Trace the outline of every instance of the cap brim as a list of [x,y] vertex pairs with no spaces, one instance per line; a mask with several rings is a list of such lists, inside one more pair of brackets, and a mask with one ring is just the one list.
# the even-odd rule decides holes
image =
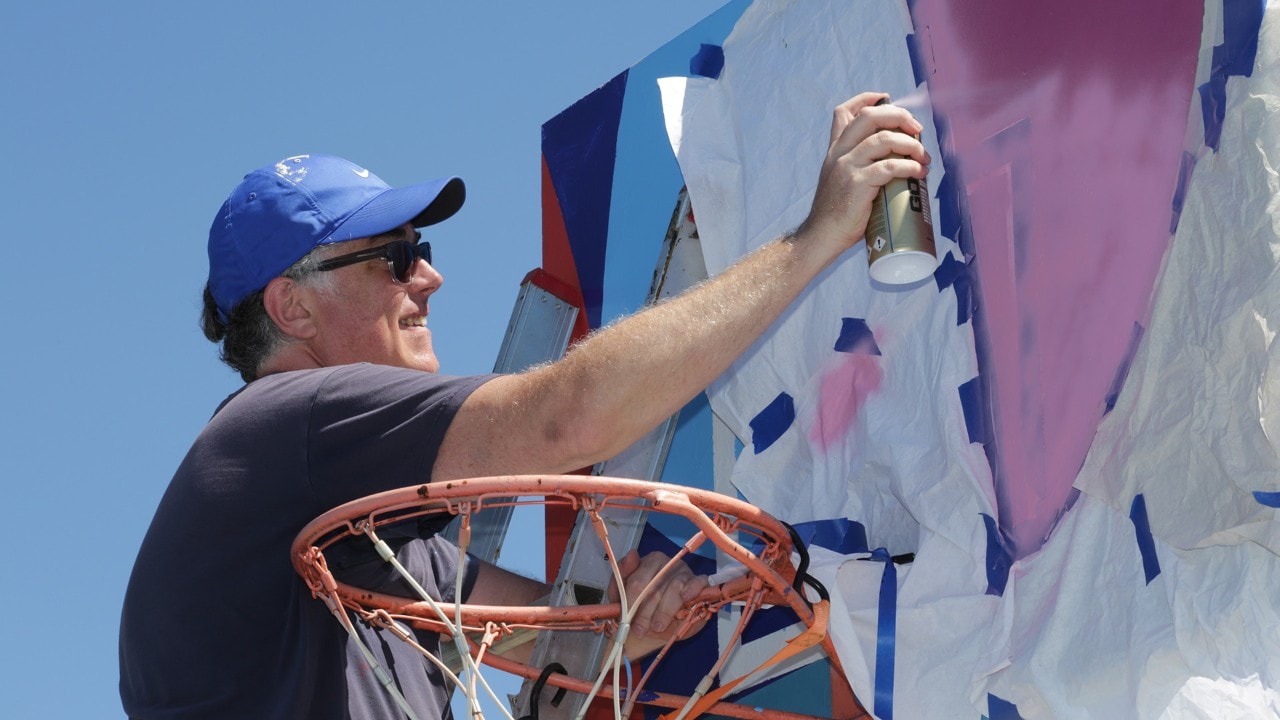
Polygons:
[[425,227],[448,219],[461,208],[465,200],[465,186],[462,180],[456,177],[448,177],[405,187],[388,189],[351,214],[349,218],[338,226],[322,243],[338,242],[372,236],[387,232],[406,223],[411,223],[415,227]]

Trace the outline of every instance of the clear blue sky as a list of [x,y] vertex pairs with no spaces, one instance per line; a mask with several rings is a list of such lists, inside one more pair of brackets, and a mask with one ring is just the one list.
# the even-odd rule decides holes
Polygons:
[[433,300],[431,324],[445,371],[462,375],[491,369],[522,276],[540,263],[540,124],[718,8],[724,0],[560,1],[551,3],[335,2],[98,3],[51,0],[9,5],[0,24],[0,111],[6,256],[0,268],[4,328],[1,474],[9,549],[0,560],[0,635],[9,657],[0,679],[0,718],[122,717],[117,694],[116,640],[121,599],[137,547],[172,472],[216,404],[240,385],[198,330],[199,297],[207,272],[205,237],[216,209],[245,172],[291,153],[336,153],[368,167],[394,185],[458,173],[469,183],[468,206],[431,236],[446,286]]

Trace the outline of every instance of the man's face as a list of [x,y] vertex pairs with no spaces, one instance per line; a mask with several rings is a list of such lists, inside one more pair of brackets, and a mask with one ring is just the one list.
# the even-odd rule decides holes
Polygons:
[[[372,260],[356,263],[325,272],[326,278],[312,289],[316,334],[308,344],[322,365],[327,366],[364,362],[437,372],[439,368],[427,322],[429,296],[442,286],[443,277],[422,259],[416,259],[411,279],[403,284],[395,282],[385,260]],[[329,256],[344,254],[376,247],[398,240],[416,240],[417,232],[407,224],[390,234],[342,243]]]

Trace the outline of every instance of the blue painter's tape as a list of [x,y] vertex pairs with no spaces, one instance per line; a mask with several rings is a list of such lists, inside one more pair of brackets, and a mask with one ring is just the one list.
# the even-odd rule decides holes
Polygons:
[[1202,120],[1204,127],[1204,145],[1216,151],[1220,140],[1221,130],[1225,117],[1225,77],[1220,81],[1211,80],[1198,88],[1201,104]]
[[896,611],[896,568],[886,549],[879,548],[873,551],[869,560],[882,562],[884,566],[879,592],[878,607],[877,640],[874,691],[874,714],[882,720],[892,720],[895,665]]
[[[865,526],[858,522],[847,518],[831,518],[800,523],[792,526],[804,547],[819,546],[844,555],[869,552]],[[743,632],[743,643],[749,642],[795,624],[797,620],[793,611],[784,605],[757,611]],[[758,539],[750,545],[751,552],[759,552],[764,544]]]
[[939,292],[953,285],[961,275],[965,273],[967,266],[957,258],[954,254],[949,252],[941,259],[937,268],[934,274],[934,279],[938,287]]
[[712,79],[718,79],[723,69],[725,60],[723,48],[717,45],[703,43],[690,61],[690,75],[705,77]]
[[962,406],[968,438],[971,443],[985,444],[987,442],[983,400],[983,388],[981,376],[977,376],[958,387],[958,392]]
[[880,356],[881,352],[876,343],[872,332],[863,318],[842,318],[842,324],[840,332],[834,346],[835,351],[845,353],[859,353]]
[[[936,194],[939,212],[938,217],[938,231],[945,237],[956,239],[962,222],[961,203],[959,195],[958,172],[954,171],[947,173],[937,185]],[[935,126],[941,124],[945,125],[945,121],[935,117]],[[939,138],[943,137],[939,129]]]
[[992,720],[1023,720],[1017,709],[1016,705],[997,696],[989,693],[988,696],[988,717]]
[[966,271],[955,278],[953,289],[957,304],[957,316],[956,323],[957,327],[964,325],[969,321],[973,313],[972,286],[971,274],[966,264]]
[[1143,494],[1139,493],[1133,499],[1129,516],[1134,525],[1137,543],[1141,554],[1146,582],[1148,584],[1161,573],[1153,537],[1151,531]]
[[749,424],[752,431],[753,451],[758,454],[764,451],[780,438],[785,431],[791,426],[795,419],[795,410],[793,398],[789,394],[782,392],[774,400],[751,420]]
[[1253,494],[1256,501],[1265,506],[1273,508],[1280,508],[1280,492],[1270,492],[1254,491]]
[[1169,231],[1171,235],[1175,234],[1186,198],[1187,190],[1195,163],[1195,155],[1184,149],[1180,162],[1179,174],[1175,188],[1172,206],[1173,210]]
[[971,291],[972,284],[971,277],[971,266],[953,252],[949,252],[940,259],[938,267],[934,274],[934,279],[939,291],[943,291],[949,287],[953,288],[957,303],[957,318],[956,325],[961,326],[968,322],[972,315],[973,309]]
[[927,72],[925,62],[920,45],[917,41],[917,35],[911,34],[905,38],[913,76],[916,87],[927,81]]
[[[819,546],[842,555],[869,552],[867,545],[867,529],[858,521],[847,518],[829,518],[825,520],[812,520],[794,525],[793,529],[805,547]],[[767,610],[758,610],[742,632],[742,642],[747,643],[796,624],[796,614],[789,607],[781,605]],[[757,539],[749,545],[751,552],[761,552],[764,542]]]
[[841,554],[865,553],[869,551],[865,527],[859,522],[845,518],[834,518],[800,523],[792,526],[806,547],[816,545]]
[[981,513],[987,533],[986,569],[988,582],[987,595],[1001,596],[1006,586],[1009,572],[1012,562],[1012,553],[1002,531],[992,517],[985,513]]
[[1128,376],[1133,361],[1144,333],[1144,327],[1135,321],[1128,348],[1117,368],[1116,374],[1106,396],[1104,414],[1108,413],[1113,410],[1119,395]]
[[1251,75],[1256,60],[1259,32],[1266,5],[1265,0],[1223,0],[1223,26],[1224,44],[1214,48],[1213,65],[1215,70],[1221,69],[1225,74],[1247,77]]
[[[938,185],[936,196],[938,207],[938,228],[941,235],[952,239],[959,245],[962,255],[954,258],[950,252],[941,260],[942,264],[934,274],[940,292],[949,285],[954,288],[957,301],[957,327],[968,323],[973,314],[972,280],[970,262],[973,256],[972,242],[965,230],[964,215],[961,206],[957,170],[946,174]],[[946,125],[945,120],[935,116],[935,126],[939,127],[939,139],[943,138],[942,132]]]
[[1262,0],[1222,0],[1223,35],[1224,43],[1214,47],[1209,80],[1199,88],[1206,146],[1216,151],[1220,140],[1222,125],[1225,117],[1226,95],[1225,87],[1229,76],[1250,76],[1256,60],[1259,30],[1261,25],[1265,4]]

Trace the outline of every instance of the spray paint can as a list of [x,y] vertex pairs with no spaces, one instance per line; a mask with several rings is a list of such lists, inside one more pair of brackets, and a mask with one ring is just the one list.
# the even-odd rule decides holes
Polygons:
[[[895,178],[880,189],[873,201],[865,235],[868,250],[869,270],[872,279],[881,283],[895,285],[914,283],[933,274],[937,264],[927,183],[925,179]],[[884,104],[887,100],[883,99],[876,104]]]

